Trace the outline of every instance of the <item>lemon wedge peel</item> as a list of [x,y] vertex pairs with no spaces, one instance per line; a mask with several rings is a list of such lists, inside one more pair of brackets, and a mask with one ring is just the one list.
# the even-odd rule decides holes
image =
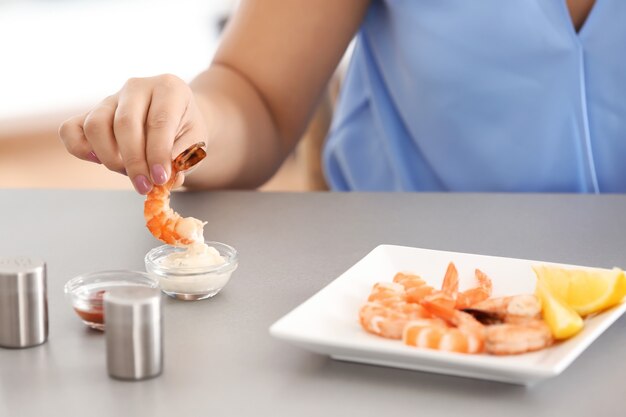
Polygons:
[[532,266],[538,280],[544,284],[552,296],[573,309],[581,316],[585,317],[591,314],[598,313],[614,306],[622,301],[626,295],[626,276],[620,268],[606,269],[570,269],[544,265]]
[[581,331],[584,324],[582,317],[577,312],[554,296],[547,287],[541,280],[537,280],[536,293],[537,297],[541,300],[543,317],[544,320],[550,329],[554,338],[558,340],[568,339]]

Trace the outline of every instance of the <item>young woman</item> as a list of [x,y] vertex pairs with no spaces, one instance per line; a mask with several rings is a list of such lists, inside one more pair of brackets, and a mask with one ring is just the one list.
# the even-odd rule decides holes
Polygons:
[[332,189],[345,190],[621,192],[626,191],[626,56],[622,51],[626,42],[626,3],[622,0],[350,0],[244,0],[227,28],[212,65],[189,85],[172,75],[129,80],[120,91],[108,97],[88,113],[71,118],[62,125],[59,133],[69,152],[82,159],[100,162],[111,170],[126,173],[142,195],[169,178],[171,156],[197,141],[207,141],[208,159],[186,179],[185,185],[195,188],[257,187],[273,174],[298,141],[318,100],[351,39],[357,34],[356,46],[324,153],[325,174]]

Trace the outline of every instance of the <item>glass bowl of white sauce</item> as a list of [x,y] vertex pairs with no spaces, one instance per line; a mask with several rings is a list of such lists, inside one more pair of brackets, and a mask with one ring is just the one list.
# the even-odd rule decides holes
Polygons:
[[227,284],[238,265],[238,252],[232,247],[223,243],[211,241],[207,241],[203,243],[196,243],[186,247],[178,247],[167,245],[157,247],[149,251],[145,257],[145,265],[147,273],[159,280],[159,286],[164,293],[171,297],[182,300],[199,300],[213,297]]

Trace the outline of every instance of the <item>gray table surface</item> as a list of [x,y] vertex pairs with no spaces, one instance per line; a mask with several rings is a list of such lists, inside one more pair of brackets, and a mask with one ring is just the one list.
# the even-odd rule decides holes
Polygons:
[[235,416],[257,415],[280,416],[380,415],[471,416],[586,416],[623,415],[626,387],[626,318],[618,320],[561,375],[529,388],[492,382],[336,361],[289,345],[268,335],[269,326],[322,288],[380,243],[606,267],[626,266],[626,196],[459,194],[324,193],[292,194],[245,192],[184,193],[174,196],[173,207],[184,214],[208,220],[204,237],[232,244],[240,253],[240,266],[225,290],[213,299],[187,303],[164,298],[165,368],[160,378],[139,382],[122,382],[107,377],[103,334],[86,329],[72,311],[62,289],[65,281],[82,272],[119,268],[143,270],[143,254],[159,243],[147,233],[142,216],[142,198],[129,191],[0,190],[0,255],[26,255],[42,257],[48,264],[50,335],[46,345],[22,350],[0,349],[0,416]]

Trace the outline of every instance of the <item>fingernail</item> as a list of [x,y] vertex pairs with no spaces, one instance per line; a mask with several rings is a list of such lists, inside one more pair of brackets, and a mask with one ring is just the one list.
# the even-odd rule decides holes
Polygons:
[[167,173],[162,165],[158,164],[156,164],[152,166],[151,172],[152,178],[155,184],[160,185],[162,185],[166,183],[168,179]]
[[132,181],[134,186],[137,191],[138,192],[143,195],[147,194],[152,188],[152,185],[148,179],[143,175],[137,175]]
[[97,156],[93,151],[90,151],[87,155],[87,159],[92,162],[99,164],[101,164],[101,162]]

